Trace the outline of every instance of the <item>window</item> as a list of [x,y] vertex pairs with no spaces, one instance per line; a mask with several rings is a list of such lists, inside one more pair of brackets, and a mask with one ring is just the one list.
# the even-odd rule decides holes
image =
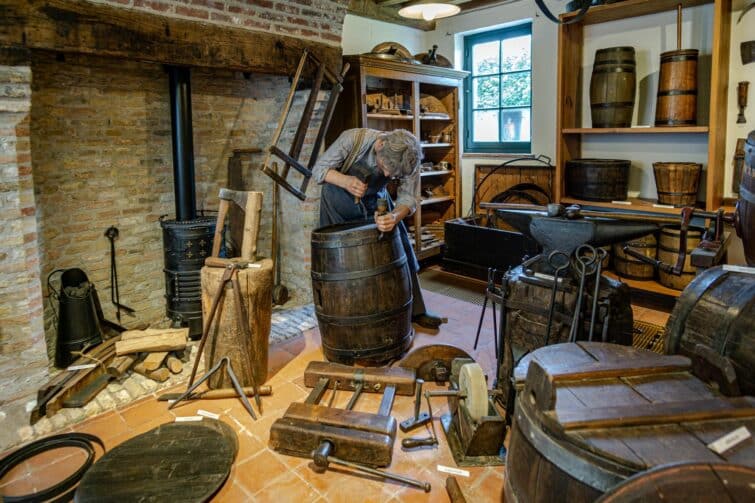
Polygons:
[[486,152],[531,153],[531,22],[523,25],[468,36],[464,38],[465,68],[470,74],[465,83],[465,152]]

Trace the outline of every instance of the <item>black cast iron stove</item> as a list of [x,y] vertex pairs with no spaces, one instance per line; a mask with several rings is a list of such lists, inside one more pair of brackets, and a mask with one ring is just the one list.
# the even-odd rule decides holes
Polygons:
[[189,68],[167,66],[169,76],[173,164],[176,219],[160,219],[163,232],[166,313],[176,326],[188,326],[190,338],[200,338],[202,331],[201,283],[200,272],[205,259],[211,252],[216,219],[197,215],[194,170],[190,75]]

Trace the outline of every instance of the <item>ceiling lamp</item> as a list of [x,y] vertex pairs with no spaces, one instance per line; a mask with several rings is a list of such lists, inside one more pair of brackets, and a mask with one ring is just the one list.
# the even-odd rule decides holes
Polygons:
[[417,0],[409,3],[398,11],[399,16],[414,19],[422,19],[426,21],[452,16],[460,12],[460,8],[456,5],[441,2],[440,0]]

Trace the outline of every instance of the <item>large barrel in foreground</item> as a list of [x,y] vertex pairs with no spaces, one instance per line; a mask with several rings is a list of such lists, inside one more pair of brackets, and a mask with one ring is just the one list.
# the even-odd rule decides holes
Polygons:
[[745,165],[741,177],[739,188],[739,199],[736,205],[736,227],[737,233],[742,240],[744,248],[745,258],[748,265],[755,266],[755,130],[750,132],[746,141],[745,150]]
[[755,443],[748,441],[716,453],[708,447],[709,443],[738,428],[745,427],[751,431],[755,424],[755,399],[751,397],[725,397],[692,374],[690,360],[681,356],[664,356],[645,350],[603,343],[580,342],[554,345],[541,348],[523,357],[514,374],[517,391],[506,468],[505,501],[523,503],[566,501],[570,503],[590,503],[630,477],[663,465],[682,462],[695,463],[726,462],[755,467]]
[[330,361],[347,364],[357,362],[369,365],[379,365],[402,355],[411,344],[413,336],[411,320],[412,293],[410,272],[398,232],[385,233],[382,238],[374,223],[362,222],[329,226],[313,230],[311,244],[313,298],[325,357]]
[[718,266],[704,271],[691,282],[682,293],[677,302],[667,324],[666,353],[694,354],[696,345],[701,344],[728,358],[733,363],[740,389],[744,394],[755,395],[755,268],[731,266]]

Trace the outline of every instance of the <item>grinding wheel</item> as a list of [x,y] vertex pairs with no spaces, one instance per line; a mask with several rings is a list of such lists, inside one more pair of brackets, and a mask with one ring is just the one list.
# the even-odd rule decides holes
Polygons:
[[220,421],[206,419],[195,423],[166,423],[120,444],[108,452],[87,471],[76,491],[75,498],[76,503],[109,501],[128,502],[162,502],[166,501],[199,502],[208,501],[222,486],[230,473],[238,448],[237,435],[231,427]]
[[475,363],[469,363],[462,366],[460,370],[458,383],[460,391],[465,394],[464,404],[470,416],[473,420],[478,421],[484,416],[488,416],[488,398],[487,385],[483,371],[479,364]]

